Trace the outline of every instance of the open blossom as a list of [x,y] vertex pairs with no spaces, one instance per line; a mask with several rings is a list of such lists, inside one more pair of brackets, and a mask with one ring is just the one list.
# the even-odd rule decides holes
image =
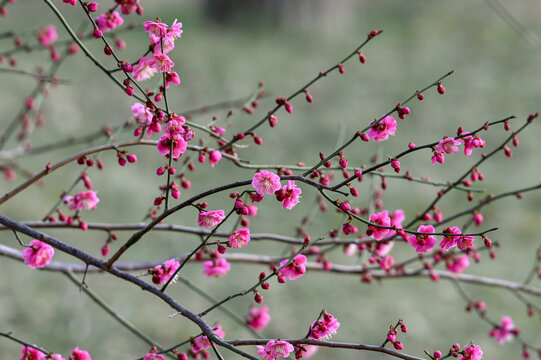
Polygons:
[[431,159],[431,162],[433,166],[436,162],[441,163],[443,164],[445,161],[445,157],[443,152],[434,152],[434,154]]
[[68,205],[70,210],[80,210],[85,209],[90,210],[95,209],[100,200],[97,196],[97,192],[89,190],[91,191],[82,192],[78,194],[74,197],[70,196],[64,196],[63,201]]
[[83,350],[80,350],[77,346],[72,352],[72,353],[70,356],[69,360],[92,360],[88,352]]
[[179,76],[177,72],[173,71],[171,72],[167,72],[166,75],[166,81],[165,79],[166,85],[166,89],[168,89],[171,84],[176,85],[180,85],[181,83],[180,77]]
[[155,71],[149,64],[150,59],[144,56],[139,59],[138,64],[134,67],[133,68],[132,74],[135,80],[140,81],[148,79],[154,75]]
[[289,180],[287,185],[283,186],[276,194],[277,199],[282,202],[283,208],[290,210],[299,203],[299,197],[302,192],[300,188],[297,188],[295,182],[291,180]]
[[369,137],[374,139],[377,142],[382,141],[387,139],[389,135],[394,135],[396,131],[397,124],[395,119],[391,116],[387,116],[381,120],[377,125],[373,121],[370,125],[372,126],[369,131],[368,134]]
[[140,0],[122,0],[116,2],[119,3],[121,7],[121,12],[126,15],[130,14],[137,10],[140,6],[139,4]]
[[460,273],[467,268],[470,264],[469,260],[468,255],[463,255],[459,257],[453,257],[452,260],[451,260],[446,263],[446,267],[448,271],[455,273]]
[[330,337],[330,335],[335,334],[340,325],[340,324],[333,315],[329,314],[330,313],[325,312],[322,319],[313,322],[310,328],[311,330],[310,337],[316,340],[326,339]]
[[163,263],[165,264],[155,266],[153,269],[149,269],[149,272],[152,276],[152,280],[154,284],[160,285],[167,282],[180,266],[180,263],[173,258]]
[[244,228],[237,230],[234,234],[229,237],[228,242],[229,247],[234,248],[240,248],[247,245],[250,240],[250,232],[249,228]]
[[112,12],[108,12],[100,15],[95,19],[95,21],[99,29],[104,32],[110,31],[124,23],[124,20],[116,10]]
[[[167,156],[171,155],[173,159],[177,159],[186,151],[187,147],[187,143],[184,137],[177,133],[166,133],[161,136],[158,142],[157,147],[159,153],[163,156]],[[177,121],[172,120],[168,123],[175,122]]]
[[[416,249],[417,253],[425,253],[431,251],[437,241],[436,237],[432,235],[420,234],[414,235],[409,236],[408,241],[412,246]],[[432,225],[420,225],[416,232],[429,233],[433,233],[436,231]]]
[[442,249],[447,250],[448,250],[454,246],[456,246],[459,239],[459,236],[453,236],[450,234],[461,234],[461,230],[456,226],[452,226],[454,227],[449,227],[444,230],[443,232],[451,235],[445,236],[444,236],[439,245]]
[[53,43],[58,37],[56,29],[56,27],[52,25],[50,25],[40,30],[39,29],[37,36],[39,41],[42,45],[47,47]]
[[268,306],[264,306],[260,308],[252,307],[250,313],[246,319],[246,324],[251,328],[256,331],[264,329],[267,325],[271,319],[270,315],[268,313]]
[[465,356],[461,356],[458,360],[479,360],[482,358],[483,352],[480,346],[472,346],[474,345],[470,346],[464,350],[465,354]]
[[202,227],[211,228],[216,225],[222,222],[225,218],[225,212],[222,210],[214,210],[210,211],[201,211],[199,214],[198,221],[198,225]]
[[[212,346],[207,336],[203,335],[201,335],[193,340],[192,347],[192,351],[195,353],[199,352]],[[217,324],[213,329],[217,336],[222,339],[225,337],[225,333],[222,329],[221,325]]]
[[137,122],[144,125],[150,125],[152,122],[153,115],[148,108],[144,105],[140,103],[135,103],[131,108],[132,115],[136,118]]
[[378,255],[383,257],[387,255],[390,251],[394,245],[395,242],[388,241],[384,241],[382,242],[378,242],[374,251]]
[[490,337],[494,337],[500,345],[506,342],[511,340],[513,336],[514,325],[511,318],[508,316],[504,316],[501,320],[501,325],[491,330],[489,334]]
[[474,236],[469,236],[463,235],[459,237],[457,241],[457,248],[464,251],[465,250],[473,249],[474,239],[475,239]]
[[303,345],[302,348],[298,345],[295,349],[295,358],[297,359],[304,358],[302,359],[307,359],[313,356],[319,349],[319,347],[314,345]]
[[168,27],[166,23],[161,23],[158,18],[158,21],[154,22],[155,21],[147,21],[143,23],[144,27],[144,31],[157,37],[165,37],[167,32]]
[[271,172],[265,170],[261,170],[263,171],[258,172],[253,176],[252,185],[260,195],[269,194],[273,194],[281,188],[280,180],[279,176]]
[[459,151],[458,146],[462,144],[462,142],[451,137],[445,137],[444,139],[440,140],[437,146],[436,151],[440,153],[444,153],[449,154],[456,153]]
[[217,258],[216,259],[205,261],[203,263],[203,272],[208,276],[215,277],[219,277],[225,275],[230,269],[230,265],[225,258]]
[[152,58],[148,61],[148,65],[156,72],[171,72],[171,69],[174,65],[174,63],[167,55],[160,52],[155,52]]
[[25,346],[22,346],[22,355],[23,355],[20,360],[45,360],[47,355],[38,350],[34,348]]
[[279,339],[277,340],[271,340],[267,343],[265,347],[259,345],[257,346],[258,350],[258,354],[261,356],[263,360],[273,360],[280,357],[283,358],[287,358],[290,353],[294,351],[294,347],[289,343],[285,341]]
[[35,239],[30,242],[29,247],[28,247],[22,251],[22,255],[26,264],[33,269],[37,268],[41,268],[45,266],[50,263],[54,254],[54,250],[51,246],[36,239]]
[[[281,269],[280,272],[283,276],[289,278],[290,280],[294,280],[302,276],[306,271],[305,264],[307,261],[306,255],[298,254],[289,265]],[[280,267],[284,266],[288,261],[287,259],[280,262]]]
[[[370,215],[369,221],[374,224],[387,227],[391,226],[391,220],[389,216],[387,210],[379,213]],[[377,240],[381,240],[384,237],[388,235],[390,231],[389,229],[372,226],[369,226],[369,231],[371,232],[370,236]]]
[[[479,138],[477,134],[473,135],[468,135],[461,139],[464,141],[464,154],[469,157],[472,153],[473,149],[481,147],[481,148],[485,147],[485,142],[483,139]],[[469,134],[469,132],[464,132],[463,135],[465,135]]]

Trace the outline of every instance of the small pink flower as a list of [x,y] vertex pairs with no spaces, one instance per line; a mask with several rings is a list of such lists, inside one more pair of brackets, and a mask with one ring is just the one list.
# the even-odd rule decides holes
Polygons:
[[62,356],[61,354],[52,354],[51,356],[50,354],[50,359],[53,360],[65,360]]
[[80,350],[77,346],[72,352],[72,353],[70,356],[69,360],[92,360],[88,352],[83,350]]
[[160,354],[152,353],[148,353],[148,354],[144,356],[143,360],[165,360],[164,356]]
[[23,356],[19,359],[22,360],[44,360],[46,359],[46,355],[40,351],[34,348],[25,346],[22,346],[22,354]]
[[153,269],[149,269],[149,273],[153,275],[152,280],[154,284],[160,285],[167,282],[180,266],[180,263],[173,258],[163,263],[165,264],[155,266]]
[[394,258],[391,256],[387,255],[387,256],[382,257],[379,261],[380,268],[385,271],[390,272],[395,262]]
[[473,249],[474,240],[475,240],[474,236],[467,236],[463,235],[459,237],[457,241],[457,248],[464,251],[465,250]]
[[198,221],[198,225],[202,227],[211,228],[216,225],[222,222],[225,218],[225,212],[222,210],[214,210],[210,211],[201,211],[199,214]]
[[458,360],[479,360],[482,358],[483,352],[480,346],[474,346],[472,345],[464,350],[465,354],[465,356],[461,356]]
[[390,251],[394,245],[394,242],[386,241],[382,241],[384,242],[379,242],[376,244],[375,253],[379,255],[380,256],[386,256]]
[[[408,242],[416,249],[417,253],[425,253],[431,251],[437,241],[436,237],[432,235],[419,234],[417,235],[412,235],[408,238]],[[416,232],[429,233],[433,233],[436,231],[432,225],[420,225]]]
[[459,257],[455,257],[450,261],[446,263],[446,267],[448,271],[455,273],[460,273],[467,268],[470,264],[469,260],[468,255],[464,255]]
[[374,139],[377,142],[382,141],[387,139],[389,135],[394,135],[396,130],[397,124],[395,119],[391,116],[387,116],[381,120],[378,124],[371,123],[372,126],[369,131],[368,134],[369,137]]
[[136,104],[132,105],[131,110],[133,115],[136,119],[138,123],[149,126],[152,122],[153,115],[148,108],[144,105],[140,103],[134,103]]
[[[369,221],[374,224],[387,227],[391,227],[391,220],[389,216],[387,210],[379,213],[370,215]],[[380,240],[389,234],[391,230],[383,228],[373,226],[369,226],[369,229],[371,232],[370,236],[376,240]]]
[[335,334],[340,325],[340,324],[333,315],[325,312],[322,319],[313,322],[310,328],[311,328],[310,337],[316,340],[329,339],[331,334]]
[[121,10],[123,14],[127,15],[135,11],[139,8],[140,8],[139,1],[140,0],[122,0],[124,1],[120,1]]
[[[302,276],[306,271],[305,264],[307,261],[307,257],[301,254],[297,254],[293,260],[290,264],[280,270],[280,273],[285,277],[289,278],[290,280],[294,280]],[[284,266],[288,261],[287,259],[280,262],[280,267]]]
[[58,37],[56,29],[56,27],[52,25],[50,25],[38,31],[38,39],[41,44],[46,47],[50,46]]
[[73,6],[75,6],[77,2],[77,0],[63,0],[64,3],[67,3]]
[[175,19],[173,23],[169,29],[167,31],[166,35],[167,37],[171,37],[175,39],[180,38],[182,33],[183,33],[183,30],[181,30],[182,26],[182,23],[177,21],[177,19]]
[[260,195],[269,194],[273,194],[281,188],[280,180],[280,176],[268,171],[264,170],[256,173],[253,177],[252,185]]
[[157,147],[159,153],[163,156],[169,156],[171,151],[172,159],[177,159],[186,151],[187,147],[187,143],[182,136],[178,135],[172,135],[166,134],[161,136],[158,142]]
[[155,71],[149,64],[150,59],[144,56],[139,59],[139,60],[138,64],[133,68],[132,74],[135,80],[140,81],[148,79],[154,75]]
[[177,72],[174,71],[166,73],[166,89],[168,89],[170,85],[171,84],[176,85],[180,85],[181,83],[180,77],[179,76]]
[[446,137],[440,141],[439,142],[436,149],[437,152],[442,153],[450,154],[454,153],[458,153],[459,150],[457,146],[462,144],[462,142],[451,137]]
[[22,251],[22,255],[26,264],[33,269],[38,268],[42,268],[51,262],[52,258],[54,254],[54,250],[51,246],[36,239],[35,239],[30,242],[29,246]]
[[[192,347],[192,352],[197,353],[201,351],[210,347],[211,347],[211,344],[207,336],[203,335],[200,336],[194,339]],[[225,332],[222,329],[221,325],[217,324],[213,329],[217,336],[221,338],[222,340],[225,336]]]
[[268,313],[268,306],[264,306],[260,308],[252,307],[250,313],[246,319],[246,324],[251,328],[256,331],[264,329],[267,325],[271,319],[270,315]]
[[478,226],[482,223],[484,219],[481,213],[475,213],[473,217],[473,219],[474,223]]
[[63,201],[68,205],[70,210],[80,210],[85,209],[90,210],[95,209],[100,200],[97,196],[97,192],[93,191],[85,191],[87,192],[82,192],[78,194],[74,197],[70,196],[64,196]]
[[513,335],[514,325],[511,318],[508,316],[504,316],[501,320],[501,326],[497,327],[490,331],[489,336],[495,338],[497,342],[501,345],[508,341],[512,339]]
[[144,27],[144,31],[157,37],[165,37],[167,32],[168,27],[167,24],[159,22],[147,21],[143,23]]
[[436,162],[444,164],[443,163],[445,162],[445,158],[444,153],[439,152],[435,152],[431,159],[432,165],[433,166]]
[[283,186],[276,195],[278,200],[282,201],[282,205],[284,209],[290,210],[299,203],[299,198],[302,191],[300,188],[297,188],[295,182],[291,180],[289,180],[287,185]]
[[95,19],[95,21],[101,31],[106,32],[112,30],[117,27],[123,24],[124,20],[116,10],[112,12],[108,12],[100,15]]
[[[442,249],[447,250],[448,250],[454,246],[456,246],[459,239],[459,236],[454,236],[450,235],[448,236],[444,236],[439,245]],[[443,232],[449,234],[461,234],[461,230],[456,226],[452,226],[454,227],[449,227],[444,230]]]
[[152,58],[148,61],[148,65],[156,72],[171,72],[171,68],[174,66],[174,62],[170,60],[170,59],[167,55],[160,52],[155,52]]
[[230,264],[223,258],[216,258],[216,259],[205,261],[203,263],[203,271],[207,276],[214,277],[219,277],[225,275],[230,269]]
[[[469,157],[472,153],[473,149],[481,147],[481,148],[485,147],[485,142],[483,139],[479,138],[477,134],[473,135],[470,135],[466,136],[462,139],[464,142],[464,154]],[[469,132],[464,132],[463,135],[465,135],[469,134]]]
[[290,353],[294,351],[294,347],[289,343],[285,341],[279,339],[277,340],[271,340],[267,343],[265,347],[261,346],[257,346],[258,350],[258,354],[261,356],[263,360],[273,360],[279,357],[283,358],[287,358]]
[[249,205],[248,207],[247,205],[248,212],[248,216],[256,216],[257,214],[258,209],[257,206],[253,205]]
[[222,159],[222,154],[219,150],[215,150],[209,154],[209,162],[212,168],[213,167]]
[[228,241],[229,247],[234,248],[240,248],[247,245],[250,240],[250,232],[249,228],[244,228],[237,230],[234,234],[229,237]]
[[314,345],[303,345],[303,348],[297,347],[295,349],[295,355],[296,359],[301,359],[299,358],[307,359],[313,356],[319,349],[319,347]]

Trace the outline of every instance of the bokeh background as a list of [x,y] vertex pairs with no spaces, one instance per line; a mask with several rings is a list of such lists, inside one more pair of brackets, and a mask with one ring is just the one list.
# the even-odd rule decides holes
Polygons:
[[[275,97],[288,95],[353,50],[371,29],[384,29],[384,33],[363,50],[368,60],[363,66],[355,59],[347,63],[344,76],[335,72],[312,86],[313,105],[297,97],[292,116],[280,110],[276,129],[264,126],[257,131],[265,143],[238,151],[240,156],[256,163],[311,164],[318,160],[318,152],[330,153],[336,145],[413,93],[454,68],[456,73],[444,81],[447,91],[442,97],[433,89],[425,93],[425,101],[411,103],[412,115],[400,122],[396,137],[379,146],[356,143],[345,152],[352,166],[366,165],[376,150],[382,159],[397,153],[411,141],[422,144],[453,135],[459,125],[467,129],[514,114],[520,119],[511,124],[516,129],[529,113],[540,111],[540,68],[541,4],[532,0],[518,2],[498,0],[472,1],[187,1],[143,2],[144,15],[125,18],[137,28],[120,35],[129,45],[120,55],[133,62],[147,49],[147,38],[139,24],[159,17],[168,24],[176,18],[183,22],[184,33],[171,55],[183,84],[167,93],[172,109],[178,113],[222,101],[249,96],[263,80],[269,96],[263,99],[253,116],[238,110],[227,127],[226,110],[210,111],[192,119],[207,126],[215,115],[231,135],[259,120],[273,105]],[[454,343],[474,342],[482,346],[486,359],[519,358],[522,347],[515,341],[500,347],[488,335],[490,327],[475,315],[464,311],[465,304],[449,281],[432,282],[428,279],[388,280],[381,283],[361,284],[359,277],[315,272],[279,287],[274,280],[264,298],[273,319],[262,335],[271,338],[303,337],[307,327],[324,307],[342,322],[335,341],[381,344],[390,324],[402,317],[409,328],[408,335],[400,336],[406,353],[423,357],[423,349],[445,351]],[[63,275],[32,270],[8,258],[0,257],[0,329],[50,350],[67,354],[76,346],[89,351],[94,359],[141,357],[149,348],[106,314]],[[95,132],[106,125],[115,126],[129,120],[132,101],[82,55],[64,61],[57,75],[71,83],[53,88],[41,108],[46,127],[34,129],[31,142],[34,147]],[[539,241],[540,194],[532,192],[519,201],[512,199],[501,200],[483,211],[485,221],[481,228],[500,227],[490,238],[501,243],[496,262],[483,253],[481,264],[473,264],[466,272],[522,282],[534,264]],[[86,221],[125,223],[139,222],[151,206],[162,180],[155,176],[155,169],[164,162],[153,148],[134,149],[140,161],[120,169],[112,151],[102,155],[107,170],[89,172],[101,200],[96,210],[83,214]],[[179,316],[170,319],[171,309],[154,297],[104,275],[89,275],[87,284],[121,314],[166,347],[197,333],[197,329]],[[539,183],[539,124],[533,124],[519,138],[521,143],[510,160],[499,154],[481,168],[487,180],[480,186],[495,194]],[[1,206],[2,214],[18,220],[39,220],[77,176],[80,168],[74,163],[47,177],[42,185],[33,187]],[[488,303],[488,316],[495,320],[510,314],[527,342],[540,347],[538,313],[532,320],[526,316],[526,308],[509,292],[464,284],[471,297]],[[13,31],[31,43],[36,29],[55,23],[61,40],[68,36],[45,3],[21,1],[6,6],[11,15],[0,20],[0,33]],[[252,220],[251,232],[278,232],[295,236],[297,226],[314,205],[316,192],[303,186],[303,199],[294,212],[285,212],[269,199],[260,206],[260,215]],[[193,262],[183,273],[216,299],[250,286],[264,266],[235,264],[225,278],[209,279],[201,273],[201,265]],[[126,261],[164,260],[187,251],[200,240],[193,236],[159,232],[151,234],[124,257]],[[439,189],[390,179],[383,199],[387,209],[404,209],[408,220],[425,208]],[[479,157],[449,156],[445,166],[431,166],[429,151],[402,159],[402,169],[440,181],[453,180]],[[182,192],[182,199],[215,185],[252,177],[253,171],[239,169],[224,160],[213,170],[206,163],[187,175],[193,189]],[[3,129],[14,119],[35,82],[29,78],[0,73],[2,89],[0,122]],[[85,144],[19,158],[16,181],[0,180],[2,194],[25,180],[23,171],[34,172],[90,145]],[[51,230],[49,234],[98,256],[106,237],[104,232]],[[308,230],[316,238],[341,224],[338,213],[316,214]],[[169,290],[182,304],[197,311],[210,304],[180,283]],[[46,68],[50,60],[46,51],[15,54],[19,69]],[[383,354],[321,349],[314,359],[381,359]],[[205,319],[223,324],[228,340],[251,336],[217,309]],[[77,8],[55,1],[75,30],[87,21]],[[245,251],[275,255],[287,253],[287,248],[267,242],[254,243]],[[461,192],[444,201],[440,207],[445,216],[468,206]],[[196,212],[190,209],[169,218],[170,223],[196,226]],[[3,360],[20,357],[20,346],[0,337]],[[230,302],[227,307],[244,317],[253,302],[250,296]],[[508,135],[500,125],[486,134],[487,151]],[[328,256],[333,263],[355,264],[357,259],[344,257],[338,248]],[[365,207],[369,197],[370,179],[365,179],[356,206]],[[231,201],[220,194],[208,199],[211,208],[226,208]],[[98,41],[86,42],[111,69],[116,65],[103,54]],[[20,248],[11,232],[0,232],[0,244]],[[392,255],[402,260],[412,256],[411,247],[396,247]],[[0,52],[13,48],[12,39],[0,40]],[[72,262],[70,257],[57,253],[54,260]],[[120,139],[132,139],[131,130],[119,134]],[[157,86],[156,78],[143,84],[148,88]],[[118,232],[119,242],[130,235]],[[18,146],[10,141],[4,151]],[[100,9],[113,5],[103,1]],[[224,350],[227,359],[236,357]],[[104,143],[103,137],[90,144]]]

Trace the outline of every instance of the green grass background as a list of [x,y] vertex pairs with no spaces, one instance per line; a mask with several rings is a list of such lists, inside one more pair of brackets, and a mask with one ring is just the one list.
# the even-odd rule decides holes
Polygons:
[[[246,7],[239,2],[236,11],[213,22],[199,1],[161,1],[155,5],[147,1],[143,17],[129,16],[125,21],[139,24],[159,16],[169,24],[177,17],[184,25],[184,33],[171,54],[183,83],[167,93],[172,109],[178,112],[248,95],[264,80],[269,94],[252,117],[238,111],[227,134],[238,132],[263,117],[278,95],[287,96],[355,48],[372,28],[384,29],[384,33],[363,50],[369,61],[362,66],[355,58],[346,64],[346,74],[333,73],[310,88],[315,103],[309,105],[300,97],[294,101],[293,115],[278,111],[279,124],[274,130],[265,125],[256,131],[265,144],[238,152],[255,163],[313,164],[321,151],[328,154],[340,142],[414,92],[454,68],[456,73],[444,82],[448,92],[442,97],[433,89],[425,94],[425,101],[411,103],[412,114],[399,123],[398,134],[377,149],[383,158],[400,152],[411,140],[419,145],[453,135],[459,125],[467,129],[514,114],[519,118],[511,128],[523,122],[527,114],[540,110],[539,98],[541,73],[539,45],[526,40],[483,1],[395,1],[357,2],[341,0],[326,6],[324,13],[310,13],[310,2],[299,4],[300,11],[273,16],[263,2]],[[449,281],[432,282],[426,279],[394,280],[364,285],[354,276],[309,272],[299,280],[278,286],[274,280],[264,298],[273,319],[262,335],[272,338],[300,337],[324,307],[342,322],[335,341],[381,344],[389,325],[401,317],[409,327],[408,335],[400,335],[406,353],[422,357],[424,349],[446,351],[454,342],[481,344],[486,359],[519,358],[522,347],[514,341],[502,347],[487,335],[491,327],[463,309],[465,305]],[[66,355],[76,346],[89,351],[94,359],[133,359],[141,356],[149,349],[83,295],[65,276],[30,269],[8,258],[0,258],[0,331],[10,331],[26,341]],[[106,125],[118,125],[129,119],[132,102],[82,55],[63,64],[57,76],[71,80],[71,85],[54,87],[42,109],[47,127],[33,131],[32,146],[47,144],[59,139],[91,133]],[[539,194],[534,191],[519,201],[510,198],[493,204],[483,212],[486,220],[481,228],[500,227],[491,237],[502,244],[495,262],[483,254],[483,263],[472,265],[466,272],[521,282],[531,268],[539,242]],[[107,170],[89,172],[101,200],[97,210],[83,214],[86,221],[126,223],[140,221],[158,192],[159,179],[153,173],[164,161],[153,148],[137,148],[138,164],[119,168],[112,152],[102,155]],[[199,330],[180,317],[167,318],[173,311],[156,298],[105,275],[91,275],[87,280],[88,285],[143,331],[166,346],[182,341]],[[499,154],[480,169],[487,178],[482,186],[495,194],[539,183],[539,124],[534,124],[520,137],[521,145],[510,160]],[[42,186],[34,186],[2,206],[2,214],[21,221],[41,218],[81,170],[74,163],[47,177]],[[527,342],[539,346],[539,314],[529,320],[524,307],[507,291],[464,285],[471,297],[488,302],[488,315],[497,321],[503,314],[512,316]],[[272,199],[261,204],[259,216],[252,220],[251,232],[272,232],[294,235],[296,226],[311,209],[316,193],[303,185],[303,199],[294,212],[283,212]],[[62,38],[68,37],[44,2],[20,2],[9,6],[10,16],[0,20],[1,32],[14,30],[30,42],[34,30],[53,22]],[[208,279],[202,274],[200,264],[190,264],[183,273],[217,299],[250,286],[264,266],[235,265],[224,279]],[[126,261],[169,259],[197,244],[198,238],[174,233],[152,233],[124,257]],[[408,219],[425,207],[439,189],[390,179],[384,198],[386,209],[404,208]],[[479,157],[479,150],[469,159],[461,155],[449,156],[445,166],[430,166],[430,154],[424,151],[401,160],[403,169],[441,181],[456,178]],[[251,177],[253,173],[223,161],[213,170],[206,163],[189,175],[193,188],[182,192],[181,200],[209,187]],[[34,83],[30,79],[2,73],[1,127],[13,119]],[[106,237],[105,233],[55,230],[49,234],[98,256]],[[534,1],[503,2],[535,34],[541,34],[541,5]],[[19,165],[33,173],[87,145],[20,158]],[[122,35],[130,47],[119,54],[132,62],[147,48],[147,36],[139,29]],[[179,283],[169,290],[180,303],[197,312],[209,304]],[[381,359],[384,355],[342,350],[321,349],[314,359]],[[358,142],[345,151],[352,166],[367,164],[376,147]],[[246,338],[251,335],[216,310],[205,320],[224,324],[227,339]],[[340,224],[339,214],[318,214],[308,231],[315,237]],[[15,56],[21,68],[30,70],[49,61],[44,51]],[[456,194],[440,204],[445,216],[467,206],[464,194]],[[79,9],[55,1],[76,30],[84,20]],[[286,250],[283,245],[252,243],[245,251],[276,255]],[[20,346],[0,338],[1,359],[19,358]],[[188,209],[169,218],[171,223],[195,226],[196,212]],[[508,136],[500,125],[486,134],[487,151]],[[248,313],[252,300],[249,296],[231,302],[227,305],[241,316]],[[231,201],[219,194],[208,199],[211,208],[226,208]],[[198,124],[208,124],[216,114],[225,125],[224,110],[194,118]],[[366,206],[370,180],[366,178],[355,206]],[[19,248],[11,232],[0,232],[0,243]],[[89,40],[89,45],[111,69],[116,64],[101,54],[101,45]],[[20,173],[14,184],[0,178],[0,188],[4,193],[24,180]],[[397,258],[408,258],[413,252],[404,244],[393,251]],[[329,256],[332,262],[354,264],[337,250]],[[72,262],[72,258],[58,252],[54,260]],[[13,47],[8,40],[0,40],[1,50]],[[123,140],[132,138],[128,131],[120,135]],[[149,80],[144,86],[156,86],[156,80]],[[119,233],[119,243],[129,234]],[[227,359],[236,357],[224,350]]]

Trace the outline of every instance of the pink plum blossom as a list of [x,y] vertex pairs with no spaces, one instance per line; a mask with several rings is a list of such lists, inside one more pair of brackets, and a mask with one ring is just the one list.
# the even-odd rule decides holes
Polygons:
[[289,180],[287,185],[283,186],[276,194],[278,201],[282,201],[282,205],[284,209],[290,210],[299,203],[299,198],[302,191],[300,188],[297,188],[295,182],[291,180]]
[[504,316],[501,320],[501,325],[491,330],[489,334],[490,337],[494,337],[498,343],[498,344],[502,345],[506,342],[511,340],[513,335],[514,325],[511,318],[508,316]]
[[296,359],[301,359],[299,358],[307,359],[313,356],[319,349],[319,347],[314,345],[303,345],[301,349],[301,347],[296,347],[295,354]]
[[47,355],[38,350],[32,347],[28,346],[22,346],[22,356],[19,360],[45,360]]
[[124,23],[124,20],[116,10],[112,12],[108,12],[100,15],[95,19],[95,21],[99,29],[104,32],[110,31]]
[[473,246],[475,238],[474,236],[469,236],[463,235],[459,237],[457,241],[457,248],[464,251],[465,250],[473,249],[474,246]]
[[466,356],[462,356],[457,360],[479,360],[482,358],[483,352],[480,346],[474,346],[472,345],[464,349],[465,355]]
[[121,8],[122,15],[123,14],[127,15],[135,11],[139,8],[140,8],[139,2],[141,1],[137,0],[121,0],[123,1],[119,1]]
[[[417,253],[425,253],[431,251],[437,241],[436,237],[432,235],[420,234],[414,235],[409,236],[408,241],[414,248],[416,248]],[[433,233],[436,231],[432,225],[420,225],[416,232],[429,233]]]
[[237,230],[234,234],[229,237],[228,242],[229,247],[234,248],[240,248],[247,245],[250,240],[250,232],[249,228],[244,228]]
[[176,120],[170,120],[164,130],[164,135],[161,136],[158,142],[157,146],[159,153],[163,156],[169,156],[170,152],[173,159],[177,159],[186,151],[187,147],[187,142],[183,136],[180,136],[185,133],[185,130],[180,126]]
[[167,37],[171,37],[175,39],[180,38],[182,33],[183,33],[182,26],[182,22],[178,22],[178,21],[176,18],[173,23],[169,29],[167,31],[166,35]]
[[[290,264],[280,270],[280,273],[285,277],[289,278],[290,280],[294,280],[302,276],[306,271],[305,264],[307,261],[307,257],[301,254],[297,254],[293,260]],[[281,267],[288,263],[287,259],[280,262],[280,267]]]
[[139,59],[139,60],[138,64],[133,68],[132,74],[135,80],[140,81],[148,79],[154,75],[155,71],[149,64],[150,59],[144,56]]
[[256,331],[264,329],[267,325],[271,319],[270,315],[268,313],[268,306],[264,306],[260,308],[252,307],[250,313],[246,319],[246,324],[251,328]]
[[39,41],[43,46],[47,47],[51,45],[58,37],[56,29],[56,27],[52,25],[50,25],[40,30],[39,29],[37,36]]
[[63,0],[64,3],[67,3],[73,6],[75,6],[77,2],[77,0]]
[[50,359],[53,360],[65,360],[63,356],[60,354],[52,354],[51,356],[50,354]]
[[449,154],[456,153],[459,151],[458,146],[462,144],[462,142],[451,137],[445,137],[444,139],[440,140],[437,146],[436,151],[440,153],[444,153]]
[[213,167],[222,159],[222,154],[219,150],[215,150],[211,152],[209,156],[209,162],[212,168]]
[[380,268],[385,271],[390,272],[395,262],[394,258],[391,256],[387,255],[387,256],[382,257],[379,261]]
[[329,339],[331,334],[335,334],[340,325],[340,324],[333,315],[329,314],[330,313],[325,312],[322,319],[313,322],[310,328],[311,330],[310,337],[316,340]]
[[33,269],[38,268],[42,268],[51,262],[54,252],[53,247],[47,244],[36,239],[35,239],[30,242],[29,247],[22,250],[22,254],[24,261],[29,267]]
[[[390,227],[391,221],[387,211],[385,211],[375,214],[371,214],[369,220],[370,222],[381,226]],[[369,226],[369,231],[371,232],[370,236],[376,240],[380,240],[389,234],[390,230],[389,229],[372,226]]]
[[265,170],[261,170],[263,171],[258,172],[253,176],[252,185],[256,190],[258,194],[262,195],[267,194],[273,194],[281,188],[280,180],[279,176],[271,172]]
[[394,135],[396,130],[397,124],[395,119],[391,116],[387,116],[381,120],[378,124],[374,124],[375,122],[370,123],[371,127],[368,133],[369,137],[374,139],[377,142],[382,141],[387,139],[389,135]]
[[220,277],[226,274],[230,269],[230,265],[225,258],[216,258],[216,259],[205,261],[203,263],[203,271],[205,275],[212,277]]
[[160,354],[153,353],[149,353],[144,356],[143,360],[165,360],[164,356]]
[[[212,346],[207,336],[203,335],[201,335],[193,340],[192,348],[192,352],[197,353]],[[221,325],[217,324],[213,329],[217,336],[222,339],[225,337],[225,333],[222,329]]]
[[90,210],[95,209],[100,200],[97,196],[97,192],[89,190],[91,191],[82,192],[78,194],[74,197],[70,196],[64,196],[63,202],[68,205],[70,210],[80,210],[85,209]]
[[455,273],[460,273],[467,268],[470,264],[469,260],[468,255],[463,255],[459,257],[453,257],[452,260],[451,260],[446,263],[446,267],[448,271]]
[[181,83],[180,77],[179,76],[177,72],[173,71],[171,72],[167,72],[166,75],[166,81],[165,79],[166,85],[166,89],[168,89],[171,84],[176,85],[180,85]]
[[201,211],[199,214],[198,221],[198,225],[202,227],[211,228],[216,225],[222,222],[225,218],[225,212],[222,210],[214,210],[210,211]]
[[274,360],[279,357],[283,358],[287,358],[290,353],[294,351],[294,347],[289,343],[285,341],[279,339],[277,340],[271,340],[267,343],[265,347],[259,345],[257,346],[258,350],[258,354],[261,356],[263,360]]
[[459,236],[453,236],[450,234],[461,234],[461,230],[456,226],[452,226],[454,227],[449,227],[444,230],[443,232],[451,235],[448,236],[444,236],[439,245],[442,249],[447,250],[448,250],[454,246],[456,246],[459,239]]
[[152,279],[153,283],[160,285],[167,282],[180,266],[180,263],[173,258],[163,263],[165,264],[155,266],[153,269],[149,269],[149,273],[153,276]]
[[[481,147],[481,148],[485,147],[485,142],[483,139],[479,138],[477,134],[473,135],[468,135],[461,139],[464,141],[464,154],[469,157],[472,153],[473,149]],[[463,135],[465,135],[469,134],[469,132],[464,132]]]
[[388,241],[384,241],[382,242],[378,242],[374,251],[374,252],[380,256],[386,256],[390,251],[394,245],[394,242]]
[[149,66],[156,72],[171,72],[171,68],[174,66],[174,62],[170,60],[170,59],[167,55],[160,52],[155,52],[153,56],[148,62],[148,66]]
[[445,158],[444,153],[440,152],[435,152],[431,159],[432,166],[437,162],[442,164],[445,162]]
[[162,23],[158,20],[157,22],[151,21],[147,21],[143,23],[144,27],[144,31],[157,37],[165,37],[167,32],[168,27],[166,23]]
[[131,108],[132,115],[136,118],[137,122],[144,125],[151,125],[152,121],[153,115],[148,108],[144,105],[140,103],[135,103]]
[[77,346],[72,352],[72,353],[70,356],[69,360],[92,360],[88,352],[83,350],[80,350]]

